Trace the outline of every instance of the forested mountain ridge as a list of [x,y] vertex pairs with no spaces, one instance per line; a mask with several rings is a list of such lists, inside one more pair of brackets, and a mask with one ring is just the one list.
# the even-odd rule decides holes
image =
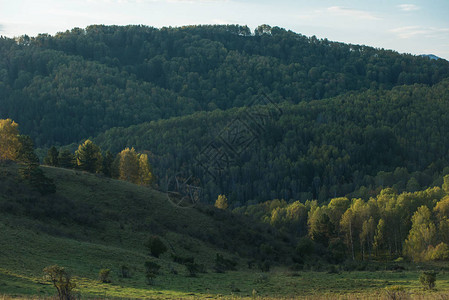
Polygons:
[[[445,80],[434,86],[418,85],[396,87],[389,91],[371,89],[361,93],[350,93],[333,98],[300,103],[279,105],[283,114],[276,119],[269,120],[265,125],[265,129],[236,159],[221,169],[218,179],[213,177],[198,163],[208,144],[215,141],[222,131],[233,126],[235,120],[244,120],[250,108],[235,108],[227,111],[199,112],[189,116],[151,122],[127,128],[115,128],[107,131],[94,139],[102,148],[117,152],[126,147],[134,147],[151,151],[150,159],[161,185],[165,179],[178,173],[189,174],[199,178],[205,193],[205,201],[213,201],[218,194],[225,193],[235,206],[250,201],[260,202],[267,199],[304,200],[317,199],[321,202],[333,197],[349,195],[366,199],[377,194],[384,187],[394,187],[398,192],[405,191],[414,192],[421,188],[440,184],[441,176],[448,173],[449,159],[448,121],[449,107],[449,81]],[[215,164],[213,160],[209,162],[209,168]]]
[[112,26],[94,25],[82,30],[78,28],[51,36],[43,34],[33,38],[25,36],[14,39],[0,38],[0,118],[12,118],[20,124],[23,133],[31,135],[37,146],[62,145],[72,143],[114,127],[135,125],[145,122],[190,114],[194,112],[245,106],[254,101],[261,92],[266,92],[273,101],[296,103],[335,96],[349,91],[373,88],[391,88],[396,85],[420,83],[432,85],[449,76],[449,63],[444,60],[436,60],[363,46],[342,44],[305,36],[276,27],[259,26],[253,34],[246,26],[195,26],[159,29],[142,26]]

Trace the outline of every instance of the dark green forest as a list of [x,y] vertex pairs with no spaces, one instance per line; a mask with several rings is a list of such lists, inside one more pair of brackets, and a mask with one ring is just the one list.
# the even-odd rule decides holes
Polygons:
[[226,194],[232,207],[279,198],[288,201],[317,199],[321,203],[334,197],[345,196],[367,198],[377,195],[383,187],[393,187],[396,192],[413,192],[428,186],[441,185],[442,175],[448,174],[448,92],[449,62],[360,45],[345,44],[309,37],[280,28],[261,25],[252,32],[247,26],[194,26],[160,29],[143,26],[113,26],[93,25],[83,29],[77,28],[54,35],[41,34],[36,37],[0,38],[0,118],[11,118],[19,124],[22,133],[30,136],[42,153],[51,146],[68,147],[73,154],[75,146],[90,138],[104,151],[110,150],[109,161],[127,146],[149,156],[157,188],[165,190],[174,176],[192,178],[202,189],[202,201],[211,203],[220,194]]
[[249,105],[264,91],[275,102],[297,103],[331,97],[350,91],[372,89],[389,89],[397,85],[419,83],[433,85],[449,75],[449,63],[444,60],[435,60],[364,46],[343,44],[301,35],[278,27],[260,26],[253,32],[247,27],[234,25],[222,26],[196,26],[160,29],[142,26],[110,26],[94,25],[83,29],[77,28],[51,36],[44,34],[33,37],[24,36],[14,39],[0,38],[0,118],[11,118],[21,125],[22,132],[31,136],[38,147],[75,143],[115,127],[125,127],[155,120],[187,115],[200,111],[224,110]]
[[231,157],[227,163],[217,167],[217,161],[212,158],[208,159],[201,155],[209,149],[208,143],[214,143],[227,154],[223,141],[218,141],[223,132],[247,118],[247,112],[258,108],[241,108],[224,111],[200,112],[184,117],[158,121],[125,128],[114,128],[98,136],[95,140],[103,148],[115,152],[132,145],[139,149],[148,149],[153,153],[150,157],[156,174],[162,185],[165,178],[179,173],[186,177],[190,175],[199,178],[204,190],[206,200],[212,201],[221,193],[226,194],[233,205],[258,202],[268,199],[305,200],[317,199],[322,202],[334,197],[349,195],[366,199],[379,193],[382,188],[394,187],[397,192],[413,192],[429,186],[441,185],[441,177],[449,172],[448,134],[449,122],[449,81],[445,80],[432,87],[424,85],[403,86],[388,90],[370,90],[360,93],[349,93],[335,98],[279,105],[283,115],[268,119],[263,130],[258,134],[239,134],[245,139],[255,139],[239,155]]

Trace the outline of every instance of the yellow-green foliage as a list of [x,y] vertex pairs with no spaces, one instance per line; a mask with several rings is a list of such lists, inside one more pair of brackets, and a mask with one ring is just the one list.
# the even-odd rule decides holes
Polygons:
[[226,210],[228,207],[228,201],[226,196],[224,195],[219,195],[215,203],[215,207],[220,208],[218,209]]
[[15,160],[17,156],[20,147],[20,143],[18,137],[19,132],[18,129],[18,124],[13,121],[14,120],[8,119],[0,119],[0,160]]
[[118,154],[118,169],[119,179],[128,181],[133,183],[147,186],[151,184],[154,178],[151,169],[148,159],[148,155],[146,154],[137,153],[134,148],[126,148]]
[[101,153],[101,149],[90,140],[88,138],[84,143],[80,144],[77,151],[75,152],[76,164],[79,169],[94,173],[98,173],[101,172],[103,158]]
[[277,199],[259,204],[235,209],[235,213],[250,215],[279,229],[302,236],[307,235],[316,242],[328,247],[333,243],[345,242],[346,248],[346,258],[362,260],[376,258],[406,256],[414,261],[433,260],[446,260],[446,254],[445,245],[449,245],[449,197],[441,187],[433,187],[422,191],[398,193],[393,188],[386,188],[380,191],[378,195],[365,200],[358,198],[335,198],[326,203],[320,205],[315,201],[307,201],[303,203],[296,201],[290,203]]

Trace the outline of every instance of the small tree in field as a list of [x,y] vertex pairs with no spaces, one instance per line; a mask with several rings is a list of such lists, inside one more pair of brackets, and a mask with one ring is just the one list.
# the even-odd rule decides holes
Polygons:
[[422,273],[419,278],[420,283],[423,285],[424,289],[432,289],[435,287],[436,277],[436,272],[432,271],[428,271],[426,272],[422,272]]
[[75,299],[74,295],[72,294],[73,290],[77,285],[71,281],[71,275],[67,272],[65,268],[57,265],[47,267],[42,270],[46,274],[45,277],[50,280],[58,291],[58,296],[60,300],[68,300]]
[[225,210],[228,208],[228,201],[225,195],[219,195],[216,201],[214,206],[220,209]]
[[146,261],[145,264],[145,276],[147,280],[147,283],[150,285],[154,284],[154,279],[159,272],[159,269],[162,267],[157,264],[153,262],[149,261]]
[[99,281],[103,283],[110,283],[111,281],[109,277],[111,270],[112,269],[101,269],[99,272]]

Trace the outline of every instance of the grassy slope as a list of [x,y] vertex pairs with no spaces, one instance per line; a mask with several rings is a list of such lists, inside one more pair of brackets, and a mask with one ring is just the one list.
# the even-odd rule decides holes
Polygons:
[[[418,271],[395,272],[344,272],[340,274],[330,274],[323,272],[288,272],[279,267],[267,275],[245,268],[246,259],[240,259],[240,270],[220,274],[214,273],[211,269],[216,252],[222,253],[228,258],[238,256],[231,250],[232,244],[227,245],[228,251],[218,242],[210,243],[196,233],[207,231],[218,235],[223,234],[225,241],[227,232],[221,227],[230,227],[232,222],[238,225],[243,233],[253,226],[244,223],[228,215],[213,218],[202,210],[176,207],[167,202],[164,194],[150,189],[119,181],[107,179],[91,174],[54,168],[44,168],[47,175],[55,180],[58,188],[57,195],[41,197],[15,179],[17,168],[14,164],[0,164],[0,294],[49,296],[54,294],[54,288],[42,278],[42,268],[52,264],[58,264],[71,270],[78,285],[77,291],[82,297],[181,298],[227,297],[236,296],[251,297],[254,289],[259,297],[280,297],[328,295],[332,298],[339,294],[356,293],[374,296],[382,294],[384,287],[399,285],[414,293],[422,293],[419,288]],[[205,265],[208,273],[195,278],[188,277],[184,267],[171,261],[169,253],[164,254],[160,259],[149,257],[143,244],[151,233],[158,233],[171,246],[170,252],[185,256],[194,256],[198,262]],[[145,282],[143,265],[146,260],[153,260],[163,266],[154,286],[148,286]],[[58,203],[64,203],[69,209],[64,217],[45,216],[28,203],[36,200],[53,207],[55,211],[64,212],[64,208],[55,209]],[[103,285],[96,280],[100,268],[109,268],[113,270],[112,283]],[[437,286],[441,294],[449,290],[449,273],[440,271]],[[122,264],[130,266],[132,278],[120,278],[117,271]],[[87,211],[94,211],[89,218],[82,219],[86,224],[77,219],[77,215],[84,215]],[[4,203],[18,202],[14,209]],[[170,274],[170,268],[177,269],[178,275]],[[80,214],[79,207],[84,207],[86,211]],[[270,240],[266,232],[261,238]],[[243,243],[242,248],[250,247]],[[76,206],[70,206],[71,200]]]
[[[69,268],[75,276],[86,278],[90,287],[81,290],[88,294],[100,294],[103,288],[91,288],[101,267],[113,269],[112,281],[132,289],[121,293],[121,297],[135,292],[140,295],[147,293],[144,277],[144,261],[153,260],[162,266],[162,273],[168,275],[171,268],[179,271],[175,285],[172,277],[161,275],[156,281],[161,284],[158,289],[170,289],[171,293],[190,293],[190,283],[184,266],[173,262],[170,256],[172,253],[185,257],[194,257],[196,262],[203,265],[210,272],[217,252],[226,257],[236,259],[245,251],[251,251],[250,243],[238,242],[238,234],[235,235],[236,241],[231,238],[236,229],[240,231],[242,240],[251,233],[249,229],[258,230],[261,240],[270,243],[274,241],[264,226],[256,227],[227,213],[211,208],[185,208],[176,206],[169,202],[165,194],[151,189],[78,171],[44,167],[45,173],[55,181],[57,188],[57,194],[42,197],[17,179],[17,165],[2,163],[0,167],[0,242],[0,272],[3,283],[0,283],[0,293],[42,293],[46,295],[53,293],[52,288],[41,284],[42,270],[46,265],[57,264]],[[171,249],[159,259],[149,256],[144,244],[151,234],[159,234]],[[133,275],[131,279],[122,279],[118,277],[118,271],[121,265],[128,265]],[[246,264],[246,259],[239,259],[240,268]]]

